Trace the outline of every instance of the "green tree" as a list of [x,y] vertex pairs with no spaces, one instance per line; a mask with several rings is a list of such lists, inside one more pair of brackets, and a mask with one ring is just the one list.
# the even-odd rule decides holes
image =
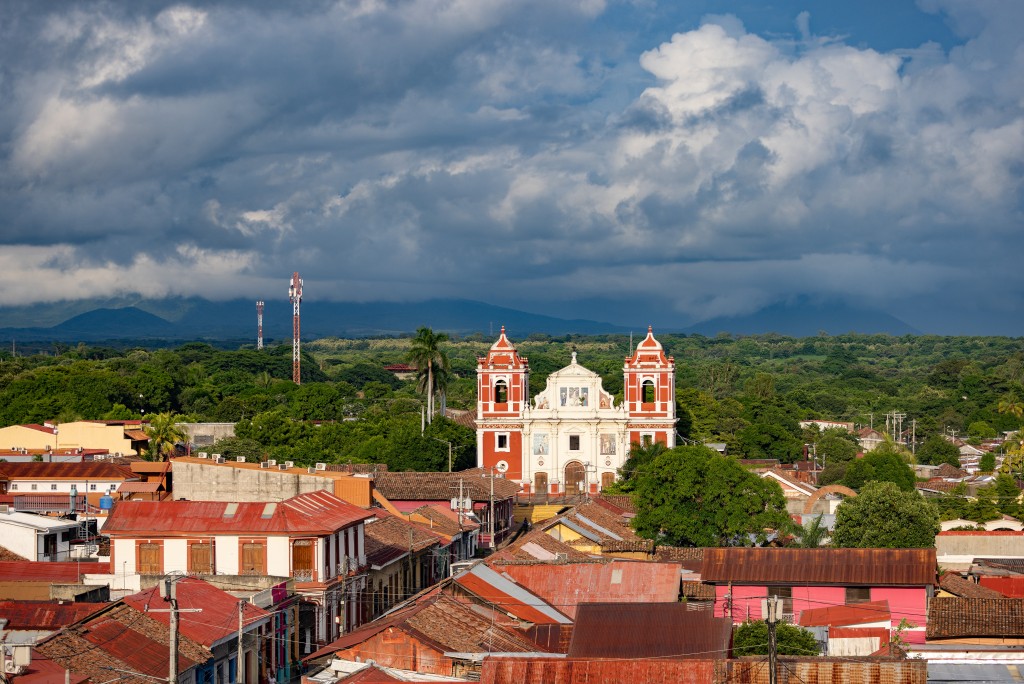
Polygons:
[[812,520],[804,524],[802,528],[798,531],[799,547],[806,548],[815,548],[820,547],[827,537],[829,533],[827,527],[823,522],[821,514]]
[[968,435],[974,438],[987,439],[996,437],[998,433],[987,421],[973,421],[968,427]]
[[997,409],[999,413],[1011,415],[1020,420],[1024,415],[1024,403],[1014,391],[1007,394],[998,402]]
[[994,452],[986,452],[981,457],[979,461],[979,469],[981,472],[990,473],[994,471],[996,462],[996,458]]
[[790,530],[792,523],[787,513],[785,499],[778,484],[743,469],[734,459],[720,456],[714,451],[702,446],[682,446],[662,453],[637,471],[633,497],[637,513],[632,523],[640,534],[667,544],[685,546],[745,545],[751,543],[750,536],[762,541],[770,531]]
[[173,450],[176,443],[187,441],[188,437],[187,432],[179,426],[182,417],[171,413],[161,413],[150,416],[148,425],[145,429],[149,442],[146,452],[147,460],[154,461],[166,460],[166,456]]
[[435,377],[435,368],[445,373],[449,368],[449,362],[446,354],[440,345],[449,339],[446,333],[434,333],[430,327],[422,326],[417,331],[407,356],[408,361],[418,368],[419,378],[418,390],[426,394],[427,412],[427,421],[432,423],[434,410],[434,395],[438,389]]
[[845,499],[837,509],[835,526],[832,536],[832,545],[836,547],[886,548],[928,548],[933,546],[939,529],[937,507],[914,492],[903,492],[892,482],[870,482],[865,485],[858,496]]
[[627,458],[619,470],[619,480],[613,484],[614,493],[631,493],[635,488],[638,474],[655,460],[661,454],[668,449],[662,442],[649,442],[642,444],[634,442],[630,446]]
[[838,429],[827,429],[815,443],[815,454],[827,464],[839,462],[848,462],[855,458],[858,451],[858,446],[853,438],[846,430]]
[[913,469],[905,462],[903,454],[890,444],[883,444],[862,457],[848,463],[842,483],[858,491],[870,482],[881,481],[894,483],[901,489],[909,492],[915,489],[916,478]]
[[960,467],[960,453],[957,446],[939,434],[933,434],[924,440],[916,454],[918,462],[927,465],[940,465],[946,462],[956,467]]
[[[813,656],[821,654],[814,636],[811,632],[800,627],[784,623],[776,623],[776,637],[777,651],[778,655]],[[768,655],[768,626],[766,622],[749,620],[740,625],[734,630],[733,641],[733,655],[737,657],[761,655]]]

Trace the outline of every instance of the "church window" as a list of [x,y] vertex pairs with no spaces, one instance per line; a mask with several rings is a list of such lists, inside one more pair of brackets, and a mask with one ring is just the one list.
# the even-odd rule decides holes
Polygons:
[[569,435],[569,447],[570,451],[580,451],[580,435]]
[[643,381],[641,385],[641,399],[642,403],[655,403],[655,387],[654,382],[648,379]]
[[495,403],[508,403],[508,387],[505,380],[498,380],[494,387]]
[[496,433],[496,451],[509,451],[509,433]]

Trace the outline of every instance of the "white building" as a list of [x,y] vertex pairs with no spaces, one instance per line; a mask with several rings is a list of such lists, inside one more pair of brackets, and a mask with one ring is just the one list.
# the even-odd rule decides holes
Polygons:
[[30,561],[66,561],[70,559],[71,540],[78,525],[76,522],[27,513],[16,512],[4,506],[0,511],[0,545]]

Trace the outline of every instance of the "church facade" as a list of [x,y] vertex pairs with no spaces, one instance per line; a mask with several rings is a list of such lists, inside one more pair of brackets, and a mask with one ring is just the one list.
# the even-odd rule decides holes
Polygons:
[[595,492],[614,481],[632,443],[659,442],[670,448],[675,447],[675,387],[674,358],[666,356],[651,329],[624,363],[624,398],[620,404],[603,388],[601,376],[579,364],[574,351],[569,365],[548,375],[545,389],[533,397],[529,397],[529,363],[507,338],[504,329],[485,357],[477,358],[477,461],[479,467],[494,468],[507,478],[519,482],[525,493],[572,494]]

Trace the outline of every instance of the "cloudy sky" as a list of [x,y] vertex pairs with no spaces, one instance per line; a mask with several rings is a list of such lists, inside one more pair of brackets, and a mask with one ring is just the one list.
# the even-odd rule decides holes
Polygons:
[[0,305],[131,294],[284,299],[291,271],[302,272],[308,301],[466,297],[533,311],[623,323],[682,324],[804,298],[884,310],[928,332],[1024,334],[1024,3],[1019,0],[688,0],[396,0],[53,3],[7,0],[0,5]]

